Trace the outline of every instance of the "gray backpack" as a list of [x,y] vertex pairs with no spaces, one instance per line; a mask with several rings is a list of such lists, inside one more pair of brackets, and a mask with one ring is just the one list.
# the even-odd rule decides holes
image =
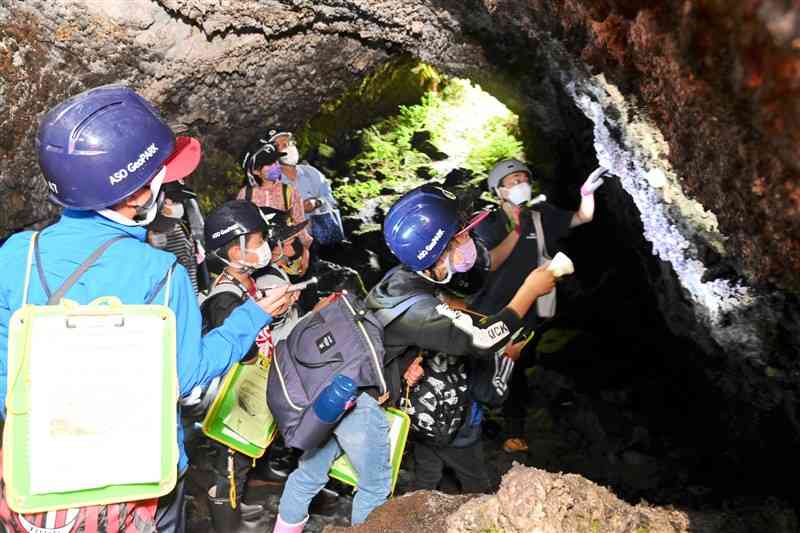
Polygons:
[[381,396],[388,392],[383,370],[384,358],[383,329],[374,315],[364,309],[361,303],[352,301],[344,291],[325,308],[307,315],[298,322],[287,338],[278,343],[268,376],[268,404],[287,445],[304,450],[318,448],[329,436],[337,423],[327,423],[318,418],[313,409],[313,403],[324,388],[339,374],[349,377],[361,388],[376,388]]

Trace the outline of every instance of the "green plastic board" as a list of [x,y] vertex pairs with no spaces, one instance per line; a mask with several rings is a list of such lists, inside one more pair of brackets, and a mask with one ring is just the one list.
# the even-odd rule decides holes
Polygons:
[[[8,390],[2,454],[8,504],[15,512],[28,513],[154,498],[169,493],[176,485],[179,453],[177,443],[177,410],[178,388],[174,313],[163,305],[123,305],[117,298],[105,297],[84,306],[64,299],[59,305],[43,306],[25,305],[12,315],[9,330]],[[141,429],[153,438],[137,439]]]
[[[203,431],[208,437],[252,458],[261,458],[277,434],[277,423],[272,416],[266,403],[267,376],[269,368],[270,360],[260,356],[254,364],[235,364],[227,373],[216,397],[203,421]],[[252,426],[255,421],[259,422],[257,432]],[[250,426],[250,431],[236,430]],[[244,401],[245,393],[250,400]],[[242,408],[246,403],[251,404],[246,408]]]
[[[393,493],[398,477],[410,425],[409,416],[401,410],[391,407],[384,410],[385,414],[390,425],[390,457],[392,468],[392,476],[391,493]],[[356,486],[358,482],[358,475],[346,455],[341,455],[333,464],[329,473],[331,477],[349,485]]]

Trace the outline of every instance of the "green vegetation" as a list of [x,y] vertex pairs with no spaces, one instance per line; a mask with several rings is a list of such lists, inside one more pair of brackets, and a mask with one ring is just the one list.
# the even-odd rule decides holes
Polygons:
[[[432,67],[408,56],[382,65],[337,99],[323,105],[319,114],[295,132],[301,156],[307,158],[331,180],[334,193],[346,214],[363,210],[366,200],[374,200],[387,207],[394,199],[394,193],[399,194],[426,181],[441,179],[453,168],[470,170],[474,177],[467,186],[480,188],[490,167],[499,159],[509,157],[524,158],[524,148],[519,139],[518,118],[501,103],[467,80],[445,78]],[[234,156],[207,146],[202,165],[191,179],[202,209],[206,211],[235,196],[242,184],[242,172]]]
[[433,68],[412,58],[405,56],[382,65],[344,93],[340,98],[323,104],[318,115],[297,131],[295,135],[300,153],[306,153],[322,144],[330,148],[350,132],[367,127],[374,123],[376,117],[384,117],[396,114],[399,105],[410,105],[418,102],[427,92],[436,90],[442,79],[441,75]]
[[[473,184],[477,185],[496,161],[506,157],[524,158],[522,143],[518,140],[517,117],[495,99],[467,80],[451,79],[439,84],[440,89],[427,92],[418,104],[400,106],[398,113],[364,129],[361,135],[362,151],[348,163],[353,179],[335,184],[334,190],[337,197],[350,209],[358,210],[366,199],[374,197],[383,188],[401,193],[432,177],[442,177],[448,170],[458,167],[470,170],[475,177]],[[445,161],[434,162],[430,156],[411,142],[418,132],[427,132],[431,147],[445,155]]]

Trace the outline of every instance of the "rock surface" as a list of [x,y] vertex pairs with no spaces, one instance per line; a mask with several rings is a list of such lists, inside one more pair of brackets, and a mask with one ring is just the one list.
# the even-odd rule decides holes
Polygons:
[[[640,302],[659,307],[659,320],[690,349],[669,354],[679,364],[701,368],[719,397],[719,416],[728,436],[768,455],[772,437],[786,454],[800,429],[796,412],[800,383],[800,149],[800,9],[795,2],[756,0],[730,3],[713,0],[281,0],[222,2],[211,0],[3,0],[0,11],[0,239],[19,228],[40,224],[53,215],[35,160],[34,134],[40,114],[67,96],[104,83],[129,83],[158,104],[173,127],[201,137],[204,143],[235,154],[243,141],[268,122],[298,127],[370,71],[403,54],[415,56],[451,75],[467,76],[479,82],[520,115],[520,125],[529,143],[528,154],[556,204],[575,207],[576,191],[597,160],[619,176],[598,192],[600,211],[588,234],[597,247],[578,267],[580,276],[602,278],[591,269],[616,268],[613,258],[624,257],[647,286]],[[611,315],[619,329],[640,310],[598,308],[595,316]],[[605,292],[612,305],[628,289],[625,277]]]
[[393,499],[373,512],[365,523],[351,528],[327,526],[323,533],[402,533],[446,532],[451,533],[674,533],[739,533],[752,531],[789,532],[796,530],[798,524],[792,513],[776,508],[750,509],[745,517],[731,512],[698,512],[651,506],[644,502],[636,505],[626,503],[604,488],[578,475],[553,473],[534,468],[516,465],[504,475],[500,490],[494,495],[453,496],[431,491],[418,491]]

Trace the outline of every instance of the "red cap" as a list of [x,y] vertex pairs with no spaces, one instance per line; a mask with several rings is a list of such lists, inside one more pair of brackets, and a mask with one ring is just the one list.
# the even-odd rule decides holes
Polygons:
[[165,164],[167,171],[163,183],[173,182],[184,178],[193,172],[198,166],[202,156],[202,151],[201,146],[198,140],[187,136],[177,136],[175,148],[171,156],[166,160]]

